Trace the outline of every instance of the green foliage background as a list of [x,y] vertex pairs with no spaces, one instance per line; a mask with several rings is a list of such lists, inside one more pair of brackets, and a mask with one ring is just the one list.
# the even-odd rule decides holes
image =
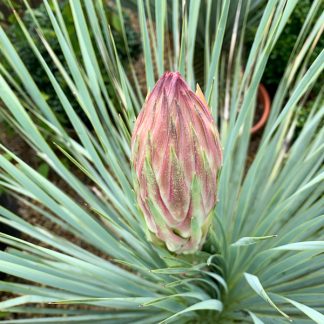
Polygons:
[[[283,76],[286,67],[299,35],[313,2],[312,0],[302,0],[297,2],[296,6],[282,32],[274,48],[269,57],[268,63],[263,76],[262,81],[273,94]],[[324,39],[322,36],[312,52],[312,61],[319,54],[324,47]],[[257,26],[250,26],[247,35],[247,47],[252,45]],[[324,76],[322,75],[318,80],[314,90],[319,91],[324,81]],[[318,17],[324,9],[324,2],[318,12]],[[305,113],[306,115],[307,108],[305,108]]]
[[[83,120],[87,120],[86,116],[63,78],[56,67],[46,49],[37,34],[37,28],[34,23],[32,15],[36,17],[44,35],[52,49],[66,69],[67,66],[53,27],[48,17],[44,3],[40,3],[38,7],[34,8],[32,12],[25,10],[23,4],[19,5],[16,9],[22,12],[22,19],[29,33],[36,41],[36,45],[39,49],[46,62],[50,67],[56,78],[62,86],[71,104],[77,113],[81,115]],[[70,128],[71,126],[61,104],[55,93],[52,85],[46,75],[39,61],[33,52],[31,51],[27,41],[13,13],[5,22],[9,26],[5,29],[20,56],[32,74],[34,80],[42,92],[45,99],[56,114],[62,124]],[[116,8],[110,5],[105,5],[105,12],[107,20],[111,27],[119,57],[125,66],[127,65],[127,54],[122,34],[121,25]],[[81,54],[77,38],[70,7],[67,0],[62,0],[59,4],[76,57],[81,61]],[[140,37],[135,31],[131,24],[130,19],[125,13],[124,18],[126,36],[129,48],[129,53],[135,60],[141,52]],[[113,92],[107,78],[105,78],[106,87],[112,96]],[[10,65],[2,58],[6,68],[10,69]],[[99,62],[102,69],[103,63]]]

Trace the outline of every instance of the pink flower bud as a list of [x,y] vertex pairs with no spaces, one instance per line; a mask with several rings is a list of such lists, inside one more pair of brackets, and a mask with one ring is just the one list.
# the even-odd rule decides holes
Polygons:
[[200,249],[206,237],[211,219],[212,212],[216,204],[217,182],[217,174],[222,162],[222,153],[218,133],[205,99],[199,87],[195,95],[178,72],[166,72],[159,80],[152,91],[148,96],[136,121],[132,137],[132,160],[135,173],[135,188],[139,205],[144,215],[148,230],[167,245],[168,250],[178,253],[192,253]]

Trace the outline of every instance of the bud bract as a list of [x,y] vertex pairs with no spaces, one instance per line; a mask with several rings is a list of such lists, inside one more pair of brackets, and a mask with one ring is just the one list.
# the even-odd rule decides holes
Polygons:
[[135,187],[138,203],[143,213],[149,232],[165,243],[169,250],[178,253],[192,253],[200,249],[206,237],[211,220],[211,215],[216,203],[217,181],[217,174],[222,162],[222,153],[218,133],[205,99],[199,87],[195,95],[178,72],[166,72],[159,80],[152,91],[148,96],[136,121],[132,137],[132,160],[135,177]]

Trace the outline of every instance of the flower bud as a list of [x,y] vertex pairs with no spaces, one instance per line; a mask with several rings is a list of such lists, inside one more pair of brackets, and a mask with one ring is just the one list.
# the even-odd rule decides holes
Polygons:
[[135,188],[139,205],[143,213],[149,231],[160,240],[164,242],[169,250],[178,253],[192,253],[200,249],[206,237],[211,220],[211,215],[216,203],[217,181],[217,174],[222,162],[222,156],[221,147],[217,130],[203,94],[198,85],[196,94],[192,92],[184,80],[178,72],[166,72],[159,80],[152,91],[148,96],[136,121],[132,137],[132,159],[135,177]]

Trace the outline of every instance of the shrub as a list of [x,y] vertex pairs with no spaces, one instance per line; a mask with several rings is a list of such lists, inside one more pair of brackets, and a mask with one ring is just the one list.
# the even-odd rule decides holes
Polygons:
[[[254,160],[246,171],[246,162],[257,91],[270,54],[297,1],[267,1],[244,70],[242,58],[247,12],[241,8],[244,17],[240,35],[234,23],[229,54],[222,55],[222,45],[230,1],[221,2],[221,15],[217,21],[217,31],[205,48],[205,81],[202,86],[211,114],[217,122],[223,148],[223,165],[218,180],[218,203],[211,215],[211,226],[205,246],[193,254],[173,254],[162,244],[146,238],[147,226],[136,204],[130,161],[130,139],[135,119],[144,101],[136,74],[127,75],[119,56],[115,54],[113,38],[106,23],[102,1],[71,0],[69,4],[82,58],[78,58],[62,23],[60,10],[52,10],[45,0],[45,6],[66,62],[65,67],[46,40],[46,32],[40,29],[40,38],[64,82],[55,76],[27,30],[23,32],[39,61],[74,129],[76,136],[72,138],[56,118],[4,31],[0,28],[0,48],[23,87],[17,97],[11,75],[5,67],[0,70],[0,96],[4,106],[3,114],[59,177],[66,181],[66,190],[62,190],[28,165],[7,148],[1,147],[12,159],[0,156],[1,184],[24,200],[46,218],[83,242],[79,245],[42,227],[32,224],[0,206],[0,221],[25,233],[31,240],[0,234],[0,240],[10,246],[0,257],[0,270],[26,281],[20,282],[0,281],[0,289],[17,295],[0,303],[0,308],[12,313],[43,314],[37,321],[123,323],[162,323],[178,321],[184,323],[282,322],[290,318],[298,323],[323,322],[323,232],[323,206],[321,182],[323,178],[323,129],[316,133],[316,129],[323,117],[324,109],[316,110],[321,100],[321,92],[315,94],[316,101],[306,124],[296,140],[291,143],[291,133],[296,122],[299,103],[305,100],[324,67],[323,50],[305,70],[302,63],[312,52],[312,44],[321,31],[323,19],[317,15],[321,1],[313,1],[310,17],[313,27],[302,30],[274,97],[270,116]],[[138,8],[147,90],[152,90],[156,81],[154,70],[161,76],[166,68],[180,72],[193,90],[195,86],[194,60],[196,32],[200,1],[190,1],[182,17],[180,2],[174,1],[172,36],[166,32],[167,2],[156,1],[156,25],[145,19],[150,13],[142,0],[138,0]],[[87,185],[75,171],[65,166],[44,137],[43,130],[37,127],[38,121],[46,124],[59,148],[88,179]],[[92,127],[87,128],[72,106],[63,88],[66,82]],[[103,79],[108,79],[117,100],[112,102]],[[170,37],[177,46],[167,53],[164,49]],[[65,308],[37,307],[44,304],[64,304]],[[79,198],[71,198],[67,188],[74,189]],[[172,129],[173,141],[177,138],[177,129]],[[117,0],[118,15],[123,13]],[[147,200],[152,212],[155,205]],[[101,70],[99,61],[106,63]],[[176,228],[172,235],[180,235]],[[159,221],[157,211],[153,216]]]

